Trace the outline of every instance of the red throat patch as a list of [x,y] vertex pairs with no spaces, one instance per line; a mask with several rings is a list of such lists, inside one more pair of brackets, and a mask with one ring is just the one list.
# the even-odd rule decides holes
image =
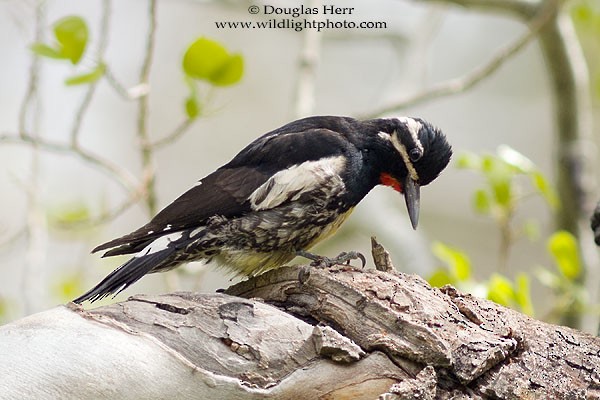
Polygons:
[[389,174],[387,173],[381,173],[380,176],[380,184],[387,186],[388,186],[401,193],[403,192],[402,184],[396,179]]

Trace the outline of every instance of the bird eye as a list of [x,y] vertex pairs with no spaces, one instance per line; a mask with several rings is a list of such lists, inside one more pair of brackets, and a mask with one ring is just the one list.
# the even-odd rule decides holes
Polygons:
[[423,152],[418,148],[414,148],[409,151],[409,156],[412,162],[415,162],[422,158]]

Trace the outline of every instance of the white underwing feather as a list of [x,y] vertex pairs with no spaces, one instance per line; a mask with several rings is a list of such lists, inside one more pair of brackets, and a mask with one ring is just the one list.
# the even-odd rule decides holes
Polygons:
[[343,182],[339,176],[345,165],[345,160],[343,156],[337,156],[314,161],[309,161],[296,165],[290,167],[275,174],[249,196],[250,203],[253,210],[261,210],[273,208],[287,201],[293,201],[298,199],[302,194],[324,186],[323,184],[343,186]]
[[176,241],[182,237],[182,232],[175,232],[170,234],[162,236],[158,238],[152,242],[136,255],[135,257],[142,257],[146,255],[151,254],[167,249],[170,243]]

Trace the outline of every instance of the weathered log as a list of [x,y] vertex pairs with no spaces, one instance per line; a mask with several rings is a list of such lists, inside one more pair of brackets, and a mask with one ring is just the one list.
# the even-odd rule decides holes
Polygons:
[[159,296],[136,295],[123,302],[90,310],[69,304],[0,327],[0,398],[72,399],[79,398],[159,399],[163,398],[250,399],[401,399],[600,399],[600,339],[572,329],[540,322],[486,300],[460,293],[451,287],[434,289],[418,276],[345,266],[323,269],[300,266],[280,268],[228,288],[225,294],[176,293]]
[[[452,287],[436,289],[416,275],[339,267],[327,270],[312,269],[308,277],[304,276],[302,284],[295,279],[299,269],[288,268],[241,283],[227,290],[229,294],[245,297],[260,297],[288,312],[311,321],[331,326],[360,346],[367,355],[374,350],[383,352],[395,363],[417,380],[426,366],[434,367],[436,384],[430,398],[452,398],[462,395],[466,398],[537,399],[585,399],[600,398],[600,339],[575,330],[538,321],[489,301],[460,293]],[[400,398],[412,398],[403,394]]]

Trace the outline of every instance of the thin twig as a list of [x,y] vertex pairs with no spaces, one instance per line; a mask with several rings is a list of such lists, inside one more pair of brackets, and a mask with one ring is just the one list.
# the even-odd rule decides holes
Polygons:
[[104,76],[105,80],[109,83],[118,95],[125,100],[132,100],[134,99],[130,94],[127,88],[122,84],[118,80],[112,71],[112,70],[107,64],[105,67]]
[[151,148],[157,149],[169,144],[170,144],[179,139],[182,135],[186,133],[188,129],[192,126],[196,119],[187,118],[179,124],[173,131],[164,137],[152,143]]
[[422,91],[370,112],[359,118],[365,119],[374,118],[386,114],[404,109],[425,102],[465,92],[492,75],[496,71],[509,60],[516,55],[527,45],[536,38],[539,32],[553,16],[555,12],[556,4],[549,4],[549,6],[542,8],[530,21],[528,25],[529,29],[526,33],[522,35],[511,43],[497,51],[487,62],[461,77],[442,82]]
[[99,216],[78,221],[72,222],[59,223],[56,227],[66,229],[90,229],[107,223],[113,220],[119,216],[124,212],[137,203],[144,197],[144,188],[140,186],[139,190],[131,192],[129,197],[118,206],[110,210],[103,212]]
[[16,243],[19,240],[27,235],[27,227],[25,226],[13,233],[0,238],[0,249],[9,247]]
[[[155,214],[157,205],[157,201],[155,189],[155,174],[153,164],[153,149],[150,141],[148,128],[149,94],[139,97],[138,105],[137,133],[141,148],[141,154],[144,179],[146,186],[146,203],[148,210],[151,215]],[[139,80],[140,84],[148,84],[149,82],[151,68],[155,48],[156,36],[157,16],[156,12],[157,6],[156,0],[149,0],[149,24],[147,38],[145,57],[141,68]]]
[[135,205],[138,201],[144,197],[144,192],[142,187],[140,190],[135,191],[131,193],[129,197],[120,205],[116,207],[109,211],[103,213],[96,218],[90,220],[88,226],[92,227],[104,224],[114,219],[130,208],[131,206]]
[[[21,294],[24,314],[29,314],[36,310],[39,304],[40,293],[42,289],[39,277],[40,267],[45,264],[47,254],[48,240],[47,223],[44,210],[41,204],[40,185],[40,155],[38,146],[34,145],[31,157],[31,169],[30,182],[27,188],[27,218],[26,229],[27,241],[25,253],[25,261],[21,270]],[[30,116],[30,128],[37,134],[41,118],[41,108],[39,92],[40,68],[39,58],[34,55],[31,58],[31,66],[27,92],[22,104],[21,110],[23,119],[19,128],[19,134],[22,138],[27,128],[27,116]],[[43,38],[43,29],[45,25],[46,15],[45,2],[39,1],[35,8],[35,42],[41,42]]]
[[[314,29],[305,29],[303,32],[303,42],[300,56],[295,90],[294,113],[294,118],[300,118],[312,114],[315,106],[315,96],[317,68],[319,63],[322,34]],[[321,8],[322,0],[310,0],[308,6],[311,8]]]
[[447,6],[437,4],[430,7],[417,25],[415,33],[412,35],[409,49],[410,53],[405,58],[413,61],[407,66],[410,68],[410,74],[416,78],[416,87],[425,87],[429,77],[430,70],[428,60],[431,50],[433,42],[437,34],[440,30],[443,24],[444,18],[447,12]]
[[[90,105],[96,91],[99,81],[95,81],[88,85],[87,91],[75,115],[70,135],[70,143],[73,148],[79,148],[79,136],[83,119]],[[103,0],[102,5],[102,13],[97,53],[98,63],[103,63],[104,54],[108,44],[108,37],[111,6],[111,0]]]
[[[29,112],[31,103],[34,101],[38,86],[40,65],[40,58],[36,56],[32,56],[32,61],[30,65],[27,87],[24,99],[20,107],[18,121],[19,136],[24,136],[27,129],[27,119]],[[44,10],[42,8],[46,6],[42,3],[38,3],[36,6],[36,23],[37,24],[38,19],[43,17]],[[35,41],[43,41],[43,30],[40,25],[36,25]]]
[[57,142],[50,141],[35,137],[26,132],[24,135],[4,134],[0,134],[0,143],[21,144],[26,144],[48,151],[58,153],[62,153],[76,156],[92,165],[97,167],[107,173],[110,177],[115,178],[120,185],[128,191],[136,191],[138,186],[136,179],[127,171],[119,167],[108,160],[87,151],[81,148],[73,148],[72,146]]
[[543,1],[521,0],[419,0],[422,2],[450,3],[472,10],[478,9],[483,11],[504,12],[512,14],[521,18],[530,19],[536,14],[538,7]]

